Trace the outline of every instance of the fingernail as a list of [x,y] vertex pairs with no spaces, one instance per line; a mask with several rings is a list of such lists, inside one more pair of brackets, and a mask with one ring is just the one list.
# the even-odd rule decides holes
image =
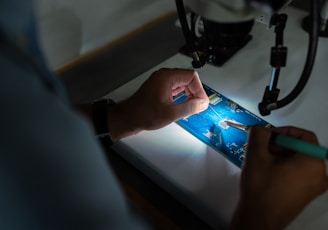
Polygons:
[[203,111],[207,109],[208,107],[208,102],[206,101],[201,103],[200,103],[199,107],[200,111]]

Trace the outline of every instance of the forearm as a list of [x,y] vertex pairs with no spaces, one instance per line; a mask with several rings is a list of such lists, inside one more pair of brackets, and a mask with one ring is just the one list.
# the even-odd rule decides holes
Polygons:
[[137,133],[141,131],[142,130],[137,123],[135,117],[130,113],[134,112],[129,110],[130,107],[127,102],[126,100],[115,105],[110,107],[108,110],[108,129],[110,133],[112,138],[114,141]]
[[[196,71],[191,70],[167,69],[162,69],[153,73],[132,96],[117,104],[109,106],[107,111],[107,122],[103,122],[104,117],[102,112],[99,120],[98,117],[93,118],[93,110],[92,105],[82,105],[78,106],[78,110],[83,112],[90,121],[96,120],[100,123],[107,123],[108,130],[113,140],[118,140],[124,137],[135,134],[143,130],[153,130],[161,128],[182,117],[188,116],[195,113],[201,112],[207,108],[209,100]],[[182,103],[175,104],[173,101],[174,96],[183,91],[187,91],[188,99]]]
[[[131,117],[131,111],[127,111],[125,107],[126,102],[124,100],[123,102],[113,105],[108,106],[107,115],[107,121],[108,127],[107,127],[113,141],[116,141],[127,136],[132,135],[142,130],[137,128],[137,124],[134,124],[134,120]],[[93,104],[80,104],[74,106],[75,110],[83,116],[94,126],[93,117]]]

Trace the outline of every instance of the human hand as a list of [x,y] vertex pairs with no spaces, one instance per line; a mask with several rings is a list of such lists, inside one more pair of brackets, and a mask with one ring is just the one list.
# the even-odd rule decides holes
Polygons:
[[[175,69],[160,69],[152,74],[143,84],[135,94],[134,94],[128,99],[116,106],[116,113],[113,114],[116,118],[111,124],[110,130],[113,137],[117,139],[130,135],[142,130],[152,130],[160,128],[182,117],[203,111],[208,107],[209,100],[203,88],[197,72],[193,70]],[[174,104],[173,101],[173,96],[185,91],[187,95],[187,99],[184,103]],[[122,132],[123,129],[129,129],[128,132]],[[121,120],[120,124],[116,121]],[[111,114],[109,114],[110,119]]]
[[290,151],[281,147],[270,145],[271,131],[292,136],[313,143],[318,143],[316,136],[311,132],[301,129],[293,127],[284,127],[271,129],[266,129],[260,126],[255,126],[250,131],[246,158],[241,177],[241,196],[231,224],[231,229],[250,229],[254,230],[261,229],[271,230],[283,229],[299,215],[306,205],[328,189],[328,180],[324,161],[320,159]]

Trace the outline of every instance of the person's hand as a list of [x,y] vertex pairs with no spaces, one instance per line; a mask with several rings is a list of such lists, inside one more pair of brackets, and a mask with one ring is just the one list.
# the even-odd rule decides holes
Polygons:
[[[115,110],[112,110],[109,115],[110,118],[109,127],[111,134],[114,139],[119,139],[125,136],[133,134],[143,130],[152,130],[160,128],[182,117],[203,111],[208,107],[209,100],[203,88],[197,72],[193,70],[175,69],[160,69],[152,74],[143,84],[135,94],[126,100],[116,106]],[[187,101],[177,104],[173,103],[173,96],[185,91],[187,95]]]
[[302,129],[291,127],[284,127],[271,129],[266,129],[260,126],[256,126],[250,129],[245,165],[242,170],[241,181],[241,196],[233,217],[231,224],[231,229],[250,229],[254,230],[261,229],[270,230],[283,229],[297,217],[308,203],[328,189],[328,180],[324,161],[320,159],[298,153],[292,152],[281,147],[270,144],[271,131],[288,135],[314,143],[318,143],[316,136],[311,132]]

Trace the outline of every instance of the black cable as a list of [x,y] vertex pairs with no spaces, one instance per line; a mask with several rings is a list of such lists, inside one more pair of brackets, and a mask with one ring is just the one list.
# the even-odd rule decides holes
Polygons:
[[174,1],[176,2],[177,11],[179,19],[181,26],[182,31],[188,47],[190,53],[194,52],[195,50],[193,44],[191,33],[189,29],[189,26],[186,17],[185,6],[184,8],[183,0],[178,0]]
[[267,109],[272,110],[278,109],[283,107],[290,103],[291,102],[301,93],[309,79],[310,76],[313,68],[318,44],[319,24],[319,14],[318,1],[316,0],[312,0],[311,3],[311,16],[312,26],[309,35],[309,39],[308,52],[305,65],[302,73],[300,78],[298,82],[292,91],[284,98],[274,103],[267,105]]
[[190,18],[191,23],[190,27],[191,25],[190,34],[191,32],[190,36],[194,39],[196,36],[196,22],[195,24],[196,17],[195,13],[191,13],[191,17]]
[[199,56],[195,48],[194,47],[193,41],[193,37],[190,31],[186,16],[185,8],[183,2],[183,0],[178,0],[174,1],[176,2],[177,11],[179,19],[186,43],[187,48],[189,51],[190,55],[193,59],[193,60],[192,64],[194,68],[199,68],[203,66],[203,64],[200,60]]

